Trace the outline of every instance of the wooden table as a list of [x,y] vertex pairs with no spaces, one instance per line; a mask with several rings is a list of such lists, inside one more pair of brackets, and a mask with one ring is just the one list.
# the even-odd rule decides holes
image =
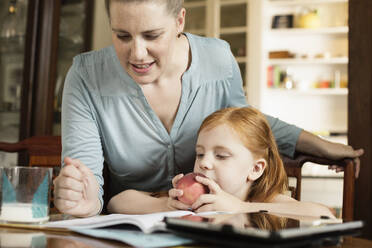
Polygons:
[[74,232],[59,232],[45,231],[24,229],[12,228],[8,228],[0,227],[0,247],[38,247],[63,248],[67,247],[72,248],[92,248],[90,247],[99,248],[106,248],[127,247],[131,247],[123,243],[114,241],[93,238],[73,233]]
[[[67,247],[72,248],[106,248],[127,247],[131,247],[123,243],[114,241],[113,241],[88,237],[70,232],[54,232],[34,230],[7,228],[0,227],[0,247],[40,247],[63,248]],[[344,242],[339,246],[337,248],[372,248],[372,241],[354,237],[345,237]],[[184,246],[187,247],[209,247],[205,245],[195,245],[193,246]],[[336,248],[334,247],[327,246],[327,248]]]

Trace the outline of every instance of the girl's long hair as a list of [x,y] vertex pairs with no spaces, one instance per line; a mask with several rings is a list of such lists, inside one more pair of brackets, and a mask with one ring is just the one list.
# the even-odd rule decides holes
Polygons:
[[219,125],[227,125],[233,129],[240,138],[245,147],[251,151],[254,159],[264,158],[267,161],[267,165],[261,177],[253,182],[250,189],[246,200],[261,202],[270,202],[277,194],[284,193],[288,188],[288,179],[273,135],[270,126],[265,117],[261,112],[250,107],[239,108],[233,107],[235,108],[228,108],[217,111],[207,117],[203,122],[198,132],[198,134],[205,129],[211,129]]

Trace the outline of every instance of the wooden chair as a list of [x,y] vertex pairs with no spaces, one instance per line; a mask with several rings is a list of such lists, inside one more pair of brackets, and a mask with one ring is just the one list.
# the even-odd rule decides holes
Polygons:
[[[354,174],[354,166],[352,160],[347,159],[345,160],[335,161],[303,154],[297,154],[295,158],[293,159],[283,156],[282,157],[288,177],[296,177],[296,187],[291,191],[293,192],[292,196],[296,199],[301,200],[301,170],[304,163],[309,162],[326,165],[339,165],[344,167],[344,183],[343,198],[342,217],[347,220],[353,220],[353,214],[354,186],[355,179]],[[29,158],[28,166],[41,166],[56,167],[56,174],[58,173],[61,163],[61,141],[60,136],[36,136],[21,141],[17,143],[10,143],[0,142],[0,151],[11,152],[17,152],[26,151]],[[104,168],[104,179],[107,180],[107,168]],[[107,205],[108,197],[104,197],[105,202]],[[105,184],[105,189],[106,187],[108,184]]]
[[302,166],[307,162],[311,162],[316,164],[325,165],[336,165],[344,167],[343,197],[342,214],[342,218],[346,220],[353,220],[354,202],[355,173],[355,170],[353,162],[351,159],[337,160],[331,160],[323,158],[313,156],[305,154],[298,154],[292,159],[283,155],[282,158],[285,168],[288,177],[292,177],[296,178],[296,187],[290,191],[292,191],[292,197],[298,200],[301,200],[301,187],[302,173],[301,175]]

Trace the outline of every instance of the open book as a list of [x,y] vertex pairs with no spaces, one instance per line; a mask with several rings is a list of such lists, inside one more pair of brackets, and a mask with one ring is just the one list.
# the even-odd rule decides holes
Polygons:
[[116,214],[104,215],[97,216],[85,218],[79,218],[67,220],[55,221],[51,221],[47,223],[40,225],[40,227],[55,229],[67,229],[71,230],[99,228],[121,224],[131,224],[136,226],[140,229],[145,233],[151,233],[155,231],[165,231],[166,229],[165,223],[163,221],[164,217],[177,217],[189,215],[194,215],[203,216],[207,215],[218,214],[222,212],[205,212],[196,214],[196,213],[189,211],[171,211],[169,212],[162,212],[149,214],[137,215]]

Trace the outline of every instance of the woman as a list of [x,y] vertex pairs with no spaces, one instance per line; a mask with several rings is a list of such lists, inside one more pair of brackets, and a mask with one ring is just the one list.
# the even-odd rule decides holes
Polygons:
[[[103,203],[102,177],[103,161],[107,162],[110,180],[109,187],[113,190],[108,194],[115,195],[127,189],[156,192],[170,189],[173,176],[192,170],[195,157],[194,147],[196,142],[198,128],[205,117],[217,110],[228,107],[242,107],[247,105],[242,88],[242,81],[239,69],[227,43],[217,39],[205,38],[183,33],[185,21],[185,10],[182,6],[183,0],[106,0],[112,33],[113,46],[97,51],[77,56],[66,78],[62,107],[62,156],[65,165],[60,174],[55,180],[55,205],[61,212],[77,216],[90,216],[100,213]],[[355,150],[351,147],[325,141],[296,127],[267,116],[281,153],[292,156],[296,150],[334,159],[348,157],[355,158],[358,166],[363,150]]]

